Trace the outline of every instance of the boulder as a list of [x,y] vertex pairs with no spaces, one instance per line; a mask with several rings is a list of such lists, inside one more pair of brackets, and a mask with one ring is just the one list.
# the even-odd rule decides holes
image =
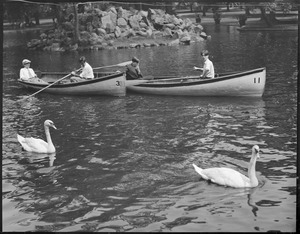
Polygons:
[[145,28],[149,26],[144,22],[140,22],[139,25],[141,28]]
[[146,31],[146,36],[148,37],[152,37],[153,33],[153,31],[149,26]]
[[179,45],[180,42],[179,39],[176,39],[168,43],[169,46],[172,46]]
[[107,23],[106,26],[106,31],[109,35],[109,33],[114,33],[115,29],[116,26],[111,22],[109,23]]
[[197,33],[201,33],[203,31],[203,27],[200,25],[195,25],[194,28],[194,32]]
[[116,15],[117,15],[117,11],[115,7],[111,7],[110,10],[112,12]]
[[121,31],[119,27],[117,26],[116,26],[115,30],[114,34],[115,32],[115,37],[118,38],[121,36]]
[[168,37],[172,37],[173,35],[172,30],[171,29],[166,27],[164,30],[163,35],[164,36]]
[[207,34],[205,32],[201,32],[200,35],[200,37],[204,38],[202,39],[207,39]]
[[111,20],[111,21],[115,26],[117,22],[117,14],[111,11],[109,13]]
[[121,7],[119,7],[117,11],[117,18],[120,19],[118,18],[123,18],[127,21],[129,18],[129,16],[133,15],[131,14],[132,13],[126,10]]
[[129,25],[130,25],[132,29],[137,30],[139,30],[140,29],[139,22],[141,20],[141,16],[137,15],[134,15],[130,17],[129,20]]
[[175,27],[175,25],[171,23],[167,23],[169,24],[164,24],[164,26],[170,28],[170,29],[174,29]]
[[104,37],[106,35],[106,31],[102,28],[97,28],[96,31],[97,35]]
[[126,18],[118,18],[117,21],[117,26],[121,27],[119,28],[124,28],[128,25],[126,20],[124,19]]
[[136,31],[137,36],[138,35],[145,36],[146,38],[147,34],[147,33],[140,30],[138,31]]
[[113,21],[112,23],[110,15],[104,15],[106,16],[102,16],[101,20],[102,26],[105,30],[107,26],[109,24],[113,24]]

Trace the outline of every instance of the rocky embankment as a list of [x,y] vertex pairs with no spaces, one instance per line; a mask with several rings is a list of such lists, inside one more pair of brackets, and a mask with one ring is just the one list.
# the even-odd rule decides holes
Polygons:
[[166,45],[172,46],[182,44],[189,44],[196,41],[200,42],[210,38],[203,30],[203,27],[197,23],[193,23],[189,18],[183,19],[166,13],[162,10],[158,9],[149,9],[148,11],[126,10],[121,7],[112,7],[105,11],[95,8],[89,10],[84,13],[78,14],[79,28],[79,32],[80,38],[78,42],[74,42],[74,16],[69,15],[69,20],[63,23],[54,29],[48,30],[40,34],[40,39],[33,39],[26,44],[28,48],[33,49],[51,51],[67,51],[89,49],[96,50],[109,49],[133,48]]

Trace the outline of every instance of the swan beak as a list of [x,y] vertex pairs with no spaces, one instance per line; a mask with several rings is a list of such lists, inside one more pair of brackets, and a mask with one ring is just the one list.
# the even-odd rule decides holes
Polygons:
[[54,124],[52,125],[51,126],[55,129],[57,129]]
[[262,152],[259,148],[259,150],[255,149],[255,152],[257,156],[257,158],[261,158],[260,157],[259,153]]

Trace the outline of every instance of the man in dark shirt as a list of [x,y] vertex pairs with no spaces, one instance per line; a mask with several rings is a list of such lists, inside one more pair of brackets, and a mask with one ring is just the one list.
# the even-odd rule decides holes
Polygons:
[[132,58],[132,63],[126,66],[126,78],[127,80],[131,80],[138,79],[143,77],[140,70],[139,65],[139,60],[135,57]]

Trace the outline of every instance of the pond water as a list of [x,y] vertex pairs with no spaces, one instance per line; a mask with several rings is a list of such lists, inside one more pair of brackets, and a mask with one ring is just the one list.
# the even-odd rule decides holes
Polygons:
[[[193,43],[189,46],[157,47],[134,49],[91,51],[62,53],[26,50],[24,43],[38,33],[34,31],[4,32],[3,71],[2,195],[3,231],[114,231],[223,232],[260,232],[273,231],[296,232],[297,110],[297,70],[298,32],[238,32],[235,26],[213,25],[205,25],[205,29],[212,39],[203,43]],[[264,67],[268,70],[265,93],[262,98],[167,97],[135,94],[128,93],[126,97],[80,97],[56,95],[41,93],[24,102],[17,101],[31,93],[18,85],[17,80],[23,58],[31,59],[34,70],[49,71],[71,71],[78,68],[78,58],[84,55],[93,67],[115,64],[130,60],[133,55],[141,59],[141,69],[144,75],[196,75],[192,68],[203,64],[200,53],[204,47],[209,50],[217,72],[237,71]],[[252,147],[256,143],[262,151],[256,165],[259,186],[251,189],[237,189],[219,186],[200,179],[192,167],[193,163],[204,168],[226,166],[246,174]],[[42,125],[47,118],[55,123],[57,130],[51,129],[51,134],[57,153],[50,155],[35,154],[22,151],[15,134],[46,139]]]

